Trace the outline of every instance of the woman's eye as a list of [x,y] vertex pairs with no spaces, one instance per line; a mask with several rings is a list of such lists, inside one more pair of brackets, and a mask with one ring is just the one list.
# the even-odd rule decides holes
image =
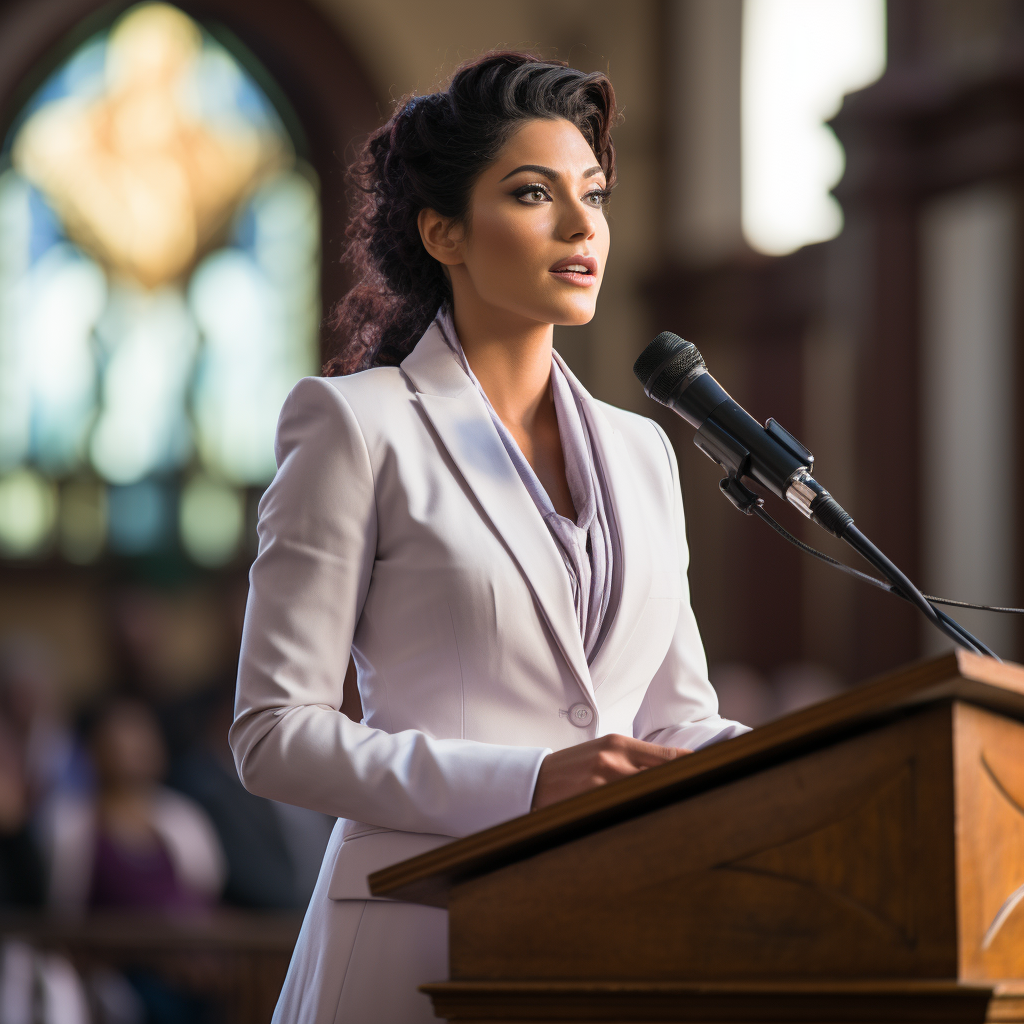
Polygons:
[[535,186],[525,186],[514,193],[520,200],[533,204],[541,203],[549,199],[549,194],[543,187]]
[[610,191],[602,189],[596,189],[586,193],[583,197],[585,201],[594,206],[598,207],[606,205],[610,198]]

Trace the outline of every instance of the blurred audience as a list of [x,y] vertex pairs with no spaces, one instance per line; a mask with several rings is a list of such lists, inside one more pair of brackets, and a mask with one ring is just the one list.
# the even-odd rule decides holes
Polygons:
[[44,871],[38,848],[29,826],[30,809],[29,796],[20,755],[20,747],[14,734],[7,722],[0,718],[0,907],[28,908],[41,906],[44,898]]
[[49,904],[55,909],[68,912],[105,908],[187,911],[210,907],[219,896],[225,877],[224,855],[215,830],[205,812],[194,801],[161,785],[166,765],[166,751],[153,713],[137,699],[112,698],[93,714],[87,736],[98,780],[94,796],[63,795],[53,803],[47,836],[49,859]]
[[36,907],[44,903],[44,868],[40,857],[41,830],[55,800],[62,795],[82,795],[91,791],[93,779],[89,760],[63,715],[55,663],[45,646],[27,637],[6,637],[0,644],[0,906]]
[[92,781],[88,761],[61,713],[55,667],[45,647],[26,637],[11,637],[0,642],[0,906],[26,908],[42,906],[45,895],[45,870],[41,859],[39,829],[48,806],[58,793],[87,791]]
[[[0,958],[0,1020],[5,1024],[90,1024],[91,1016],[86,989],[70,961],[59,954],[34,950],[27,943],[9,939],[3,946]],[[142,1016],[116,1018],[118,1024],[142,1024]]]
[[0,646],[0,712],[18,743],[33,813],[42,813],[47,802],[58,793],[85,793],[91,790],[93,783],[92,771],[86,754],[68,722],[63,705],[55,660],[46,646],[30,637],[8,637]]
[[[248,793],[239,782],[227,743],[233,700],[233,665],[219,655],[205,660],[211,674],[186,686],[170,680],[167,667],[205,659],[175,653],[194,614],[182,615],[188,602],[157,595],[146,601],[134,590],[122,592],[111,625],[120,656],[112,689],[123,696],[104,699],[75,731],[69,724],[55,660],[45,645],[23,635],[0,641],[0,907],[51,909],[78,914],[92,908],[186,910],[212,906],[216,902],[253,909],[301,912],[311,895],[334,821],[325,815],[268,801]],[[214,604],[221,614],[210,633],[223,639],[203,643],[210,651],[230,653],[236,649],[244,592]]]
[[196,742],[174,761],[168,782],[203,806],[216,827],[227,858],[227,879],[223,895],[225,902],[244,907],[281,910],[304,910],[313,888],[335,819],[306,809],[280,804],[249,794],[240,783],[226,738],[232,716],[233,686],[221,685],[207,695],[198,717],[204,724]]
[[[85,914],[91,910],[191,914],[220,904],[276,911],[301,911],[309,900],[334,821],[324,815],[249,795],[239,781],[226,740],[233,704],[233,672],[245,589],[195,597],[174,590],[120,589],[110,617],[113,672],[105,696],[72,727],[66,693],[52,649],[30,636],[0,637],[0,910],[48,909],[66,914]],[[198,1024],[222,1018],[215,995],[155,971],[86,962],[75,965],[43,939],[30,945],[10,937],[0,947],[0,1024],[141,1024],[145,1021]]]

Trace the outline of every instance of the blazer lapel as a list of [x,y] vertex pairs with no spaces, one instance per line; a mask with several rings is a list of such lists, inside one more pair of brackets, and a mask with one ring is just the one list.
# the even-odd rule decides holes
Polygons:
[[583,407],[594,450],[595,459],[612,512],[618,542],[619,572],[620,584],[618,602],[611,607],[613,618],[590,665],[590,674],[595,691],[607,680],[642,618],[650,592],[652,564],[647,524],[637,497],[640,492],[633,479],[632,464],[620,433],[616,431],[599,403],[590,396],[556,353],[555,357],[571,382],[584,396]]
[[421,406],[448,453],[523,574],[558,645],[584,691],[593,699],[593,688],[575,612],[569,580],[555,542],[508,455],[493,424],[483,399],[458,363],[436,324],[432,325],[400,366],[415,388]]

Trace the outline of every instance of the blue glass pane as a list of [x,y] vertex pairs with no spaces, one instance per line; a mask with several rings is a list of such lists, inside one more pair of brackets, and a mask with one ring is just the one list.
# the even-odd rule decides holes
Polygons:
[[166,484],[154,481],[145,481],[134,485],[110,488],[108,500],[108,526],[110,547],[119,554],[132,555],[145,554],[168,546],[173,541],[175,522],[175,495]]
[[191,429],[185,409],[197,342],[196,328],[178,288],[147,290],[120,285],[114,287],[96,331],[100,345],[103,384],[100,411],[91,437],[90,454],[94,468],[111,482],[130,483],[153,473],[178,468],[187,463],[192,453]]
[[51,247],[33,266],[25,281],[28,292],[22,330],[21,347],[28,357],[24,365],[31,402],[30,452],[36,465],[53,475],[60,475],[78,466],[84,456],[87,433],[93,419],[96,388],[96,372],[91,333],[107,299],[107,283],[100,267],[65,242]]

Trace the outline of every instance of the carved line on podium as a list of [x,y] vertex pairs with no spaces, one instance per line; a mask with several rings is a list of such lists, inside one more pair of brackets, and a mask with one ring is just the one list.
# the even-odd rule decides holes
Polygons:
[[1007,788],[995,773],[986,757],[984,751],[981,754],[981,763],[983,768],[997,790],[1012,807],[1020,814],[1024,817],[1024,806],[1010,794]]
[[1006,921],[1024,898],[1024,883],[1004,902],[986,932],[981,944],[982,950],[987,950]]
[[[916,764],[912,757],[895,774],[878,781],[871,791],[849,812],[782,842],[715,866],[712,870],[742,873],[800,886],[827,902],[833,902],[864,915],[894,934],[908,949],[916,946],[917,938],[909,899],[905,899],[898,918],[847,889],[815,876],[824,863],[826,872],[833,859],[828,856],[830,845],[864,834],[869,830],[872,814],[888,801],[899,805],[900,813],[916,816],[915,800]],[[908,894],[913,871],[910,849],[904,845],[897,851],[885,850],[883,837],[876,832],[873,859],[865,862],[863,880],[880,892],[887,889]],[[803,862],[797,870],[787,870],[778,863],[766,865],[765,859],[784,859],[788,856]],[[889,886],[881,885],[887,878]]]
[[[1021,884],[1003,903],[997,912],[984,935],[981,944],[981,950],[988,950],[1005,923],[1024,899],[1024,884]],[[997,775],[983,751],[980,756],[981,765],[985,773],[997,791],[1018,814],[1024,817],[1024,807],[1008,790],[1006,786]]]

